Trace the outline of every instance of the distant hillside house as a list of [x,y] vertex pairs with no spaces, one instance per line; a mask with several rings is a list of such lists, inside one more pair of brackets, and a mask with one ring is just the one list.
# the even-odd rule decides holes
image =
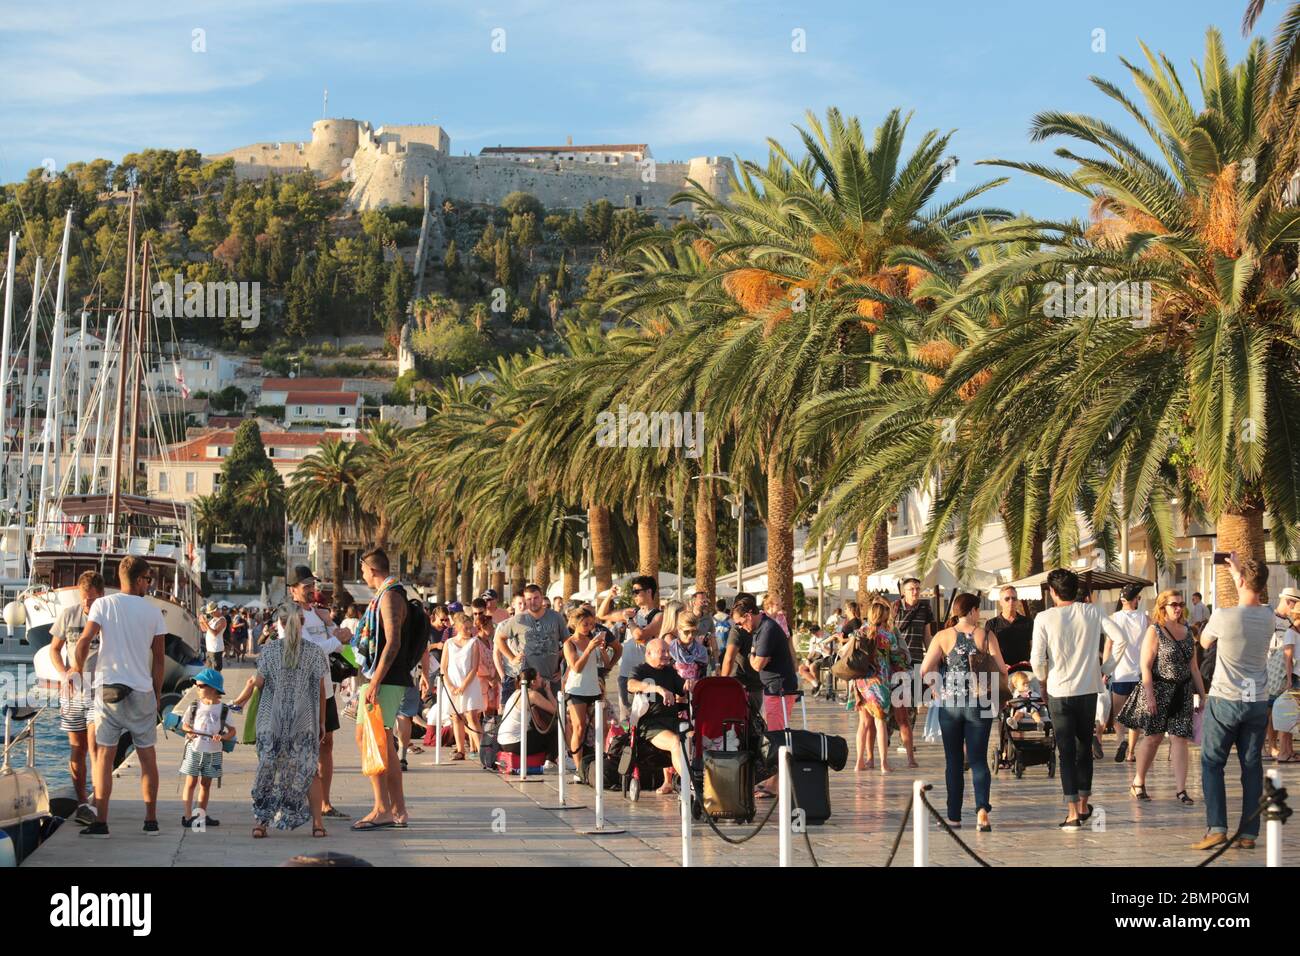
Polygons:
[[327,422],[341,426],[354,426],[359,422],[363,403],[362,397],[356,392],[326,391],[294,391],[286,392],[284,421],[285,427],[307,422]]

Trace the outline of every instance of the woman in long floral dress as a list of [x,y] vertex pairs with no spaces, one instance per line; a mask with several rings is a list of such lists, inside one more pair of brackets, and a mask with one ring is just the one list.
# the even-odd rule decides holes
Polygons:
[[297,605],[282,606],[276,614],[283,627],[283,639],[266,643],[257,661],[257,673],[234,704],[242,705],[256,687],[262,691],[256,717],[256,742],[258,766],[252,790],[255,838],[266,838],[268,825],[280,829],[295,829],[311,819],[313,837],[324,837],[320,783],[317,772],[320,744],[325,732],[325,682],[330,679],[330,668],[323,650],[301,637],[302,614]]

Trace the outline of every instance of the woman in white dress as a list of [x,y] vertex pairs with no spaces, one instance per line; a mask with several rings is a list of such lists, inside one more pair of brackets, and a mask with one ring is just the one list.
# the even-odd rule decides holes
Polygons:
[[472,634],[470,618],[461,611],[452,615],[454,637],[444,644],[441,666],[447,693],[453,706],[451,716],[457,749],[452,757],[453,761],[466,759],[465,736],[468,730],[472,751],[478,751],[480,732],[479,714],[485,704],[478,675],[482,643]]

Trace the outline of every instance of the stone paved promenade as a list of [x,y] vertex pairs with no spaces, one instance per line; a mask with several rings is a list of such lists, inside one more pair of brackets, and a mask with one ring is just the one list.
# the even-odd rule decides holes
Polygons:
[[[554,774],[523,786],[482,770],[472,761],[433,767],[432,751],[412,757],[405,784],[412,821],[410,829],[352,833],[346,821],[328,821],[329,837],[313,840],[309,827],[252,840],[248,797],[255,765],[254,748],[241,746],[226,758],[224,786],[214,792],[210,811],[222,824],[203,833],[182,830],[178,783],[181,739],[173,735],[161,742],[160,836],[141,833],[138,770],[130,768],[115,782],[110,840],[80,840],[76,826],[65,826],[23,865],[37,867],[108,866],[273,866],[296,854],[332,850],[355,854],[378,865],[675,866],[681,862],[677,801],[647,793],[634,805],[615,792],[606,793],[606,824],[626,828],[627,834],[591,838],[578,832],[594,825],[593,790],[570,785],[568,802],[586,804],[586,810],[551,811],[556,799]],[[962,836],[993,865],[1062,866],[1192,866],[1203,857],[1186,847],[1204,831],[1197,748],[1193,748],[1189,790],[1197,805],[1184,808],[1173,799],[1172,771],[1162,748],[1147,786],[1154,801],[1140,806],[1126,794],[1127,766],[1113,763],[1114,739],[1106,738],[1107,758],[1098,768],[1093,804],[1105,811],[1106,830],[1060,833],[1055,826],[1064,816],[1058,779],[1048,779],[1045,767],[1028,768],[1021,781],[1004,771],[993,778],[993,833],[976,834],[970,809]],[[895,774],[832,772],[832,817],[825,825],[810,828],[812,846],[822,866],[883,866],[916,775],[935,784],[931,802],[944,809],[943,756],[939,743],[919,745],[920,771],[908,772],[900,753]],[[777,829],[774,820],[758,837],[738,847],[725,844],[702,822],[693,827],[695,865],[776,865]],[[370,808],[370,787],[359,771],[359,757],[347,720],[336,738],[335,804],[356,818]],[[852,716],[839,707],[820,700],[808,706],[810,727],[852,736]],[[942,866],[975,866],[950,838],[931,827],[931,860]],[[1214,866],[1264,865],[1263,843],[1257,851],[1228,851]],[[1284,860],[1300,862],[1300,824],[1286,825]],[[911,866],[911,833],[904,837],[895,865]],[[1229,765],[1229,799],[1234,811],[1239,799],[1235,768]],[[811,865],[803,839],[796,838],[794,864]],[[244,684],[240,667],[225,670],[230,688]],[[743,834],[748,827],[723,823],[724,832]]]

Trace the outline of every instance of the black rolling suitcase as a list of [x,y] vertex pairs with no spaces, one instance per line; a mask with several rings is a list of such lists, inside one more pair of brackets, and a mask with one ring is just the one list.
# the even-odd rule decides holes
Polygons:
[[806,824],[814,825],[824,823],[831,814],[829,787],[829,769],[825,761],[797,760],[791,757],[790,762],[790,772],[794,804],[798,811],[802,811],[803,819]]

